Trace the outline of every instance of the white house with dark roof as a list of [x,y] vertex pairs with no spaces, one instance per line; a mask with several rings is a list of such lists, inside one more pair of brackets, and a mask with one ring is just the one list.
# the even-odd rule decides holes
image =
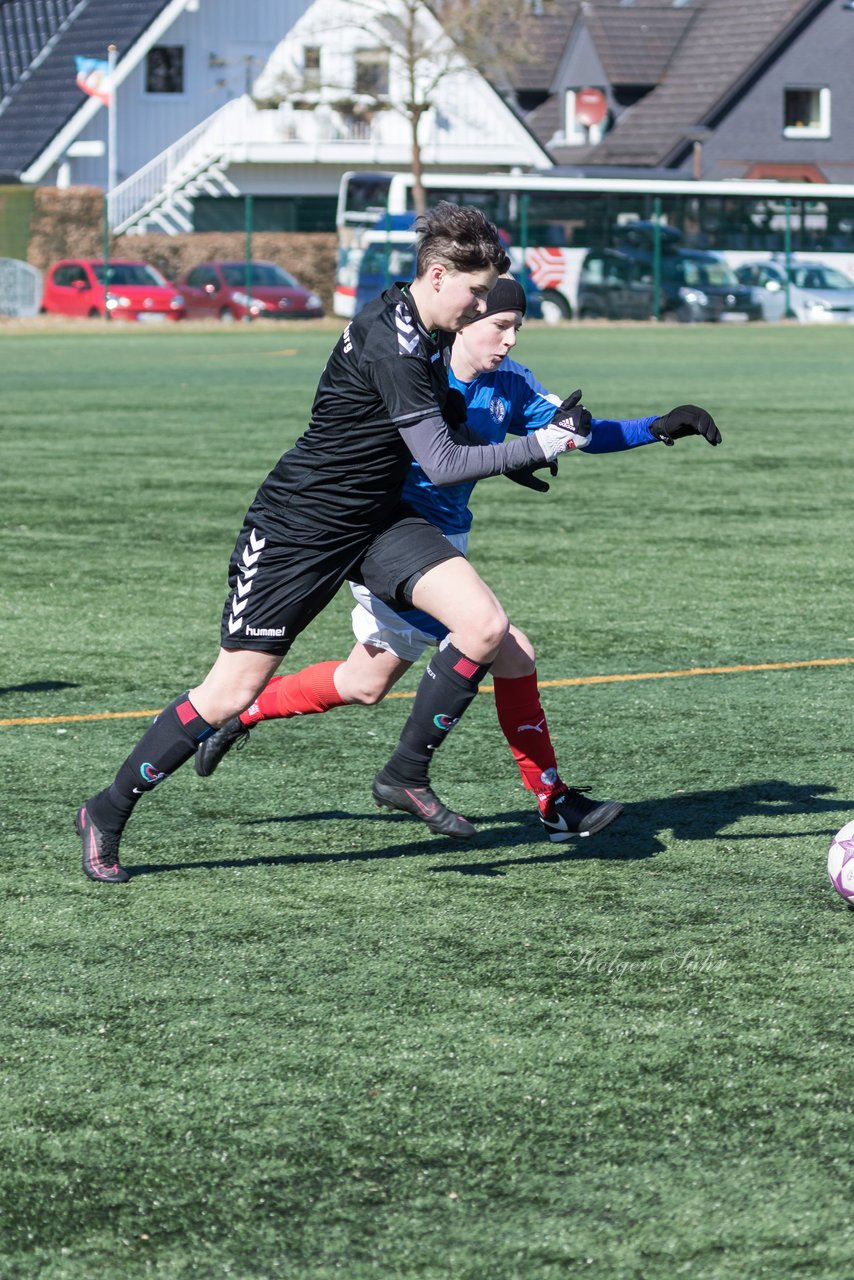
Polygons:
[[[358,84],[366,69],[394,81],[402,67],[387,30],[371,29],[370,14],[355,0],[25,0],[0,3],[0,182],[107,185],[107,110],[98,99],[84,95],[75,82],[75,56],[104,57],[110,42],[118,49],[115,82],[116,185],[111,204],[113,225],[172,231],[241,224],[235,197],[256,196],[256,227],[305,230],[332,225],[338,180],[345,169],[409,169],[411,155],[407,122],[392,110],[365,111]],[[536,0],[526,21],[526,42],[542,52],[520,63],[502,92],[464,61],[444,81],[422,126],[425,164],[447,172],[562,168],[591,173],[854,181],[854,85],[854,2],[843,0]],[[248,90],[268,92],[279,74],[302,75],[305,92],[276,109],[258,109]],[[425,2],[422,16],[439,49],[447,41],[434,7]]]
[[[113,88],[116,180],[110,200],[112,227],[180,231],[199,228],[199,215],[225,196],[254,195],[257,229],[309,229],[332,225],[340,175],[349,168],[408,169],[411,151],[408,123],[396,111],[357,112],[360,55],[366,50],[386,56],[390,101],[401,94],[402,61],[386,31],[373,30],[363,8],[346,0],[253,0],[251,5],[222,0],[7,0],[0,10],[0,180],[52,185],[108,185],[108,111],[97,98],[84,96],[75,81],[75,56],[106,57],[108,43],[118,48]],[[441,96],[424,117],[421,130],[425,163],[451,170],[551,167],[551,159],[517,113],[477,71],[456,55],[456,66],[442,80]],[[280,109],[258,109],[253,98],[256,82],[269,85],[278,66],[303,66],[310,57],[318,91]],[[441,26],[426,4],[422,20],[438,51],[449,44]]]

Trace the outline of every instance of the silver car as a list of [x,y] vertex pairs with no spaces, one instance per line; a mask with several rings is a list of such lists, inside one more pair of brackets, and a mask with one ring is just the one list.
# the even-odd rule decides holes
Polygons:
[[[803,323],[854,323],[854,281],[838,269],[820,262],[791,261],[789,268],[789,297],[790,315]],[[740,283],[751,287],[762,308],[763,318],[772,321],[784,318],[786,307],[786,268],[784,260],[770,259],[763,261],[743,264],[736,268],[736,275]]]

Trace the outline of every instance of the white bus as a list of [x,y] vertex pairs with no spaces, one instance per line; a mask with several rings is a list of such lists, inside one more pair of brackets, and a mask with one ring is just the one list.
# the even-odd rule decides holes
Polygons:
[[[587,250],[612,247],[621,228],[634,221],[657,220],[679,231],[685,248],[712,249],[732,266],[788,251],[802,258],[825,258],[849,274],[854,274],[854,186],[751,180],[708,181],[674,178],[571,177],[549,173],[519,174],[428,173],[423,179],[429,205],[443,199],[479,207],[507,235],[514,271],[527,274],[542,294],[543,317],[552,322],[575,315],[579,269]],[[341,179],[337,216],[338,262],[334,310],[348,319],[356,309],[360,267],[366,243],[381,241],[384,227],[397,238],[413,216],[411,173],[347,172]]]

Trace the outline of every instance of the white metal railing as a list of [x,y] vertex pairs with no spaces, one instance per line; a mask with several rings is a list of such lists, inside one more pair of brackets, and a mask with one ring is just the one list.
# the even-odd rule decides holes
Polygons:
[[168,200],[211,163],[245,159],[249,148],[257,152],[289,142],[313,148],[320,144],[347,142],[366,143],[376,141],[377,131],[372,123],[343,115],[324,106],[314,112],[259,110],[247,94],[225,104],[116,187],[109,196],[109,220],[112,231],[121,231],[142,212]]
[[296,109],[288,103],[282,103],[278,109],[269,115],[264,132],[269,133],[271,129],[275,137],[283,141],[308,144],[339,141],[356,142],[382,141],[382,129],[378,121],[360,117],[335,109],[324,103],[318,103],[312,111]]
[[[229,185],[224,175],[231,163],[329,163],[352,167],[371,162],[407,166],[412,147],[404,124],[387,111],[369,120],[335,108],[331,103],[320,101],[310,110],[301,110],[286,102],[277,109],[259,109],[248,94],[229,101],[112,190],[109,201],[109,220],[112,231],[123,232],[142,217],[172,203],[177,195],[209,168],[215,165],[218,179],[228,191]],[[506,159],[506,142],[491,143],[479,136],[474,157],[471,138],[455,143],[434,134],[423,141],[424,158],[431,164],[502,164]]]
[[112,230],[120,229],[142,209],[159,198],[179,189],[190,174],[206,159],[214,160],[229,143],[245,140],[246,106],[248,99],[241,98],[229,101],[112,190],[109,199],[109,219]]

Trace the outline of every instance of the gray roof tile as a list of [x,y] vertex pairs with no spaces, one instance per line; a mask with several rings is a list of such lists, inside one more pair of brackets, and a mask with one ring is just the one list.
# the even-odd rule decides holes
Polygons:
[[[15,176],[26,170],[86,100],[76,83],[75,56],[106,57],[108,43],[116,44],[120,57],[136,42],[169,0],[85,0],[83,7],[60,0],[6,0],[0,6],[0,127],[0,174]],[[50,44],[49,55],[40,57]]]
[[684,142],[686,129],[705,123],[724,102],[729,94],[761,61],[791,23],[811,9],[817,9],[828,0],[708,0],[694,0],[695,13],[659,86],[623,114],[617,126],[598,147],[587,150],[585,163],[629,165],[654,165],[666,163]]
[[522,56],[514,68],[513,87],[521,91],[539,90],[546,92],[551,87],[568,38],[581,7],[580,0],[555,0],[545,6],[542,14],[532,14],[526,21],[520,42],[521,46],[531,51],[531,57]]
[[627,7],[618,3],[596,3],[582,5],[582,14],[593,38],[611,85],[655,85],[659,83],[688,27],[698,12],[686,6],[678,8],[671,6]]

